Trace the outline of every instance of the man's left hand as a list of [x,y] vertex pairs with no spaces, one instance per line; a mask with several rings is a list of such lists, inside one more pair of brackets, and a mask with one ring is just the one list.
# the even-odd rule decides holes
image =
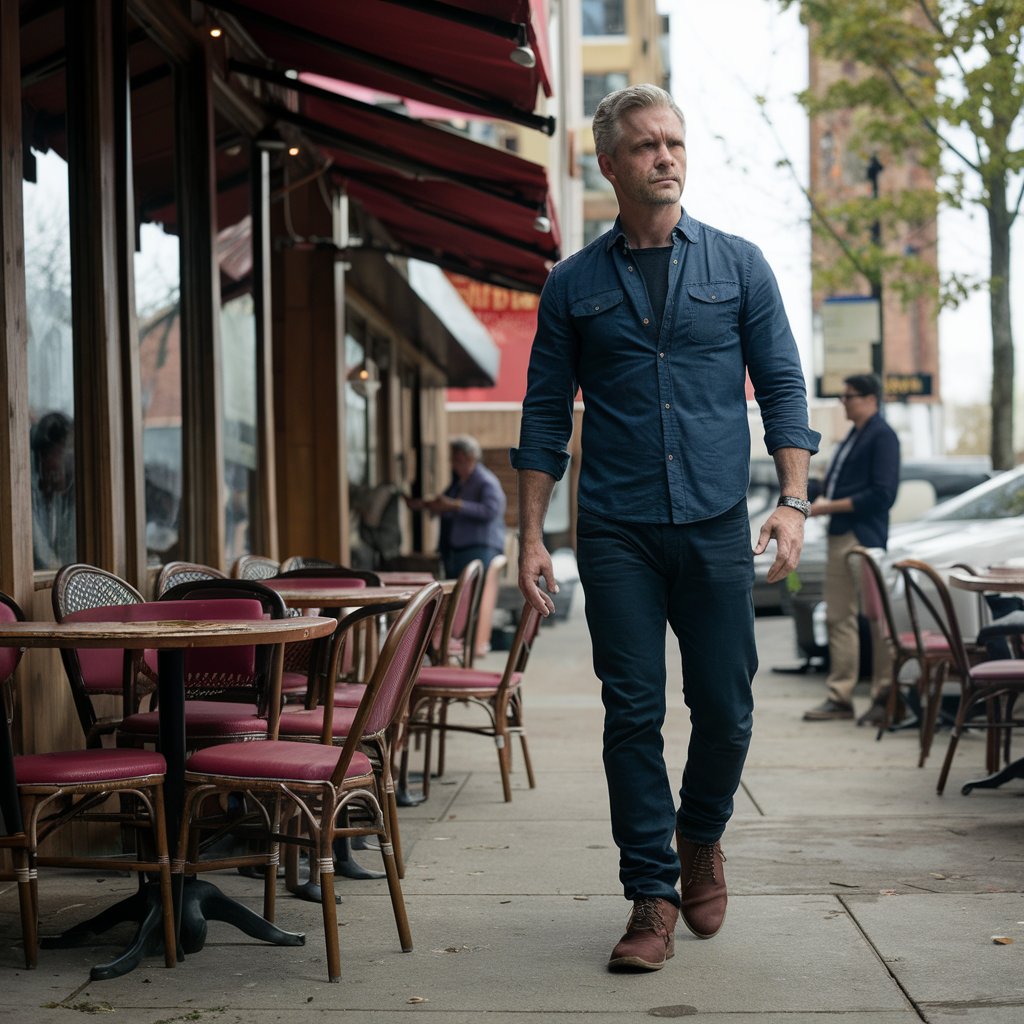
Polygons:
[[785,578],[788,574],[796,569],[801,555],[804,535],[804,516],[799,510],[783,506],[777,508],[761,527],[757,544],[754,549],[754,554],[759,555],[765,551],[770,540],[774,538],[776,542],[777,556],[767,574],[768,583],[773,583]]

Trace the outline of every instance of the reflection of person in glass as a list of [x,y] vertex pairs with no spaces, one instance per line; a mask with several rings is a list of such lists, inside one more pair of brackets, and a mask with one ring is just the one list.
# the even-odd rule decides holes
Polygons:
[[74,560],[76,553],[76,523],[75,508],[73,426],[72,420],[62,412],[52,411],[42,416],[32,428],[30,438],[32,465],[32,497],[34,565],[37,569],[57,568]]

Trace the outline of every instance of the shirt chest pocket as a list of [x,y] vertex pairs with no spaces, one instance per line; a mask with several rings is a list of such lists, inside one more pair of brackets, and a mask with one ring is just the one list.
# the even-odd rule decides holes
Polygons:
[[623,289],[618,288],[604,290],[570,301],[569,312],[572,323],[580,339],[586,343],[587,350],[593,357],[604,351],[618,335],[615,325],[620,323],[625,309]]
[[723,282],[691,283],[686,286],[690,309],[691,336],[697,343],[720,346],[739,342],[740,285],[735,282]]

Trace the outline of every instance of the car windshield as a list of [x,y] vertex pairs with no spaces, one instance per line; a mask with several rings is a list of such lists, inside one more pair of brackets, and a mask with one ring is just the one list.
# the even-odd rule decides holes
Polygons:
[[1010,518],[1024,515],[1024,470],[1013,470],[936,506],[921,518],[927,520],[984,520]]

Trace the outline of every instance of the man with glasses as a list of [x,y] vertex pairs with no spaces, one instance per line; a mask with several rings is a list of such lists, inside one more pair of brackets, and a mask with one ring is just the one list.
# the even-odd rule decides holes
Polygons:
[[[859,677],[859,571],[850,565],[846,555],[855,546],[886,548],[890,511],[898,490],[900,449],[897,436],[880,414],[881,383],[874,374],[857,374],[845,378],[843,392],[839,397],[853,426],[831,460],[825,477],[823,493],[812,503],[810,516],[829,515],[827,563],[825,585],[830,662],[826,701],[804,712],[804,721],[848,720],[854,717],[852,694]],[[889,674],[878,672],[882,644],[875,644],[876,669],[872,683],[873,703],[857,724],[876,722],[883,710],[880,691]]]

